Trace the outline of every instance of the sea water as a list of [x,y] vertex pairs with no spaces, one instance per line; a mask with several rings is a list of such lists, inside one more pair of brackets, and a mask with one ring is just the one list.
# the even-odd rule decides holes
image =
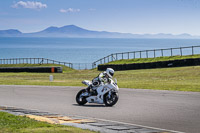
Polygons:
[[46,58],[55,60],[59,61],[75,63],[91,63],[101,58],[113,53],[126,52],[157,49],[170,48],[178,47],[193,46],[200,45],[200,39],[129,39],[107,38],[31,38],[9,37],[0,37],[0,59],[17,58]]

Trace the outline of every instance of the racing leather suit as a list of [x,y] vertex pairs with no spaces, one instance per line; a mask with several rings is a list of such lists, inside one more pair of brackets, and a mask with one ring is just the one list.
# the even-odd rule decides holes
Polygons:
[[101,72],[103,73],[100,73],[97,77],[92,80],[92,84],[94,87],[94,88],[98,87],[98,86],[109,82],[109,78],[106,77],[106,72]]

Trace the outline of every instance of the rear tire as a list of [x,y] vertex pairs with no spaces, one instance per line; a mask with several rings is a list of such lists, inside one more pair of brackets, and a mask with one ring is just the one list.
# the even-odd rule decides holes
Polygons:
[[84,89],[82,90],[81,90],[77,93],[76,97],[76,101],[79,105],[83,105],[87,103],[86,97],[81,97],[81,94],[86,92],[86,90]]
[[104,104],[107,106],[112,106],[116,104],[119,98],[118,93],[114,92],[112,92],[110,99],[108,94],[110,93],[106,93],[104,96]]

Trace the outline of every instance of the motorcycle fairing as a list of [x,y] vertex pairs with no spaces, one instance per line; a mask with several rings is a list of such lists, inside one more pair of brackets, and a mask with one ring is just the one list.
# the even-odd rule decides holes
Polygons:
[[96,96],[91,96],[85,99],[90,103],[95,103],[93,102],[103,104],[104,103],[103,98],[104,94],[105,94],[113,88],[109,88],[113,86],[107,85],[103,85],[105,86],[101,86],[97,88],[97,91],[98,95]]

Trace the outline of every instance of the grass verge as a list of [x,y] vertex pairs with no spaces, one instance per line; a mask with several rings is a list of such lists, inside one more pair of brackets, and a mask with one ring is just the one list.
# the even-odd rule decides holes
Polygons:
[[[191,67],[179,67],[173,68],[151,69],[136,70],[120,71],[116,71],[114,77],[117,78],[119,87],[122,88],[128,88],[147,89],[168,90],[187,91],[191,91],[200,92],[200,66],[195,66]],[[91,80],[99,74],[100,72],[95,69],[91,70],[74,70],[66,71],[63,73],[0,73],[0,85],[37,85],[58,86],[82,86],[86,87],[80,82],[83,80]],[[53,75],[54,76],[54,80],[53,82],[49,82],[49,75]]]
[[[104,65],[108,64],[125,64],[140,63],[144,63],[155,62],[164,61],[179,60],[183,59],[196,58],[200,58],[200,57],[199,53],[198,55],[194,55],[180,56],[168,56],[164,57],[148,58],[143,58],[131,59],[127,59],[119,60],[107,63]],[[103,65],[105,64],[101,64]]]
[[50,124],[49,124],[45,122],[40,122],[26,117],[18,116],[13,115],[5,112],[0,112],[0,133],[36,133],[72,133],[94,133],[94,132],[87,130],[85,130],[73,127],[60,125]]

